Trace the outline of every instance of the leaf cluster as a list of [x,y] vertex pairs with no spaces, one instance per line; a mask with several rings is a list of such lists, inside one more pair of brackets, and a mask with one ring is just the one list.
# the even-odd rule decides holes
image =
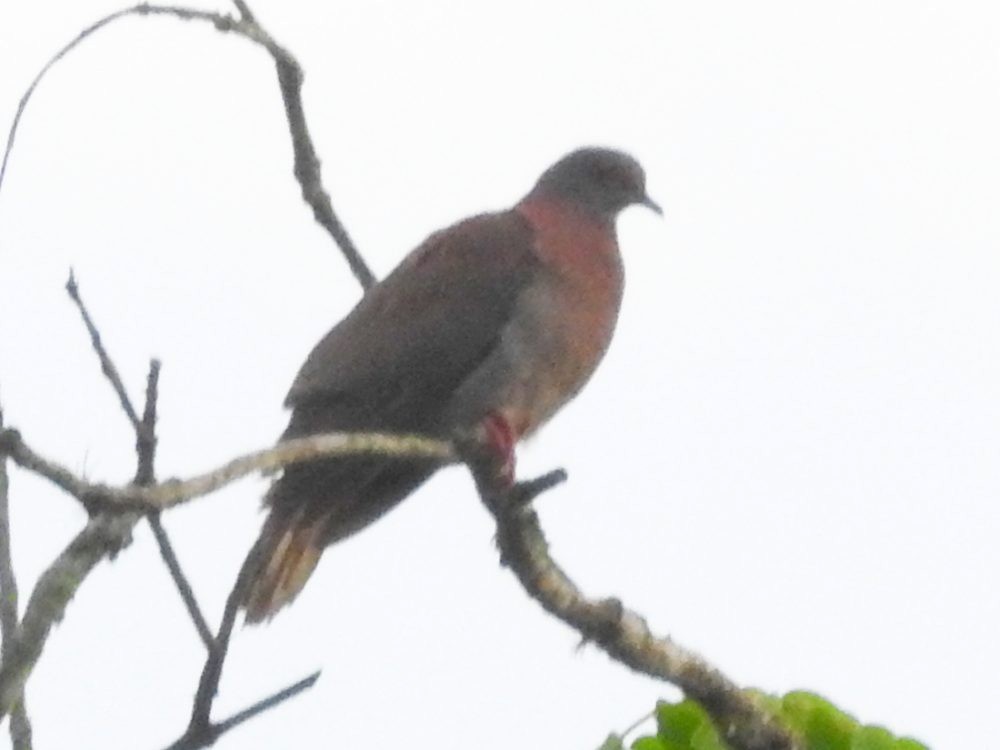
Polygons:
[[[753,698],[778,720],[791,728],[801,739],[803,750],[930,750],[927,746],[913,739],[897,737],[881,726],[864,725],[820,696],[806,691],[794,691],[782,696],[775,696],[753,691]],[[638,737],[628,747],[622,737],[611,735],[600,750],[677,750],[731,750],[703,707],[693,700],[688,699],[678,703],[660,702],[655,709],[656,734]]]

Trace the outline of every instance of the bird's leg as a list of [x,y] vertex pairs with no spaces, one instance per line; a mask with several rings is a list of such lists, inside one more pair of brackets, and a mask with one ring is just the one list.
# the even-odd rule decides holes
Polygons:
[[485,441],[489,448],[494,452],[499,464],[498,479],[504,487],[510,487],[514,485],[516,462],[515,448],[517,440],[517,433],[507,418],[495,411],[489,413],[484,419],[481,426],[485,434]]

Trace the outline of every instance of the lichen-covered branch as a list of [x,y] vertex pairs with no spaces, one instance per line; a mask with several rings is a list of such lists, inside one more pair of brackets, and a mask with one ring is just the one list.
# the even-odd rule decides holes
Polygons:
[[616,660],[634,670],[672,683],[705,707],[730,745],[737,750],[797,750],[797,738],[737,685],[697,655],[681,647],[668,638],[655,636],[648,627],[644,618],[615,599],[595,600],[588,599],[552,557],[536,513],[529,504],[534,497],[566,477],[560,470],[535,481],[507,487],[503,484],[496,456],[472,442],[461,445],[461,453],[471,470],[481,497],[497,524],[497,541],[503,563],[511,568],[528,594],[550,613],[580,633],[585,640],[594,642]]
[[16,637],[5,655],[0,673],[0,720],[4,717],[15,703],[42,652],[53,625],[61,620],[68,604],[85,578],[101,559],[116,552],[129,543],[132,529],[141,516],[135,512],[98,514],[94,516],[42,575],[32,593]]
[[[15,638],[6,641],[0,668],[0,718],[23,705],[23,688],[42,652],[53,624],[61,620],[68,604],[85,578],[102,558],[115,554],[130,542],[132,529],[142,516],[136,512],[120,513],[92,513],[90,521],[41,576],[32,593]],[[137,482],[152,482],[155,441],[152,436],[159,365],[155,360],[151,365],[146,407],[143,419],[138,418],[116,366],[104,347],[101,336],[80,295],[75,279],[71,272],[66,289],[82,317],[101,366],[137,436]],[[6,462],[6,455],[0,449],[0,461]],[[12,717],[12,729],[16,720]]]
[[273,447],[240,456],[211,471],[184,480],[172,479],[147,487],[130,484],[119,486],[87,482],[56,462],[45,458],[28,446],[18,431],[7,429],[0,431],[0,455],[5,454],[21,467],[45,478],[92,509],[152,511],[163,510],[211,493],[254,472],[266,473],[294,464],[345,455],[370,454],[392,457],[427,458],[447,462],[455,461],[455,452],[450,442],[417,435],[400,435],[380,433],[325,433],[282,442]]
[[[13,647],[19,626],[18,591],[12,560],[9,509],[9,487],[6,462],[6,457],[0,457],[0,645],[0,658],[6,660]],[[13,750],[32,750],[32,731],[22,688],[12,698],[13,704],[9,728]],[[3,426],[3,412],[0,406],[0,430]]]

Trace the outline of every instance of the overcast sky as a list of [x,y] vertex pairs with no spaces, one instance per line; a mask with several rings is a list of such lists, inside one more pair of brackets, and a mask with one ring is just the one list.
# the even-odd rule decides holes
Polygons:
[[[1000,217],[1000,6],[989,0],[682,2],[257,2],[257,16],[306,68],[305,105],[335,206],[379,276],[433,230],[472,213],[510,206],[555,158],[584,143],[624,147],[642,160],[666,218],[630,209],[619,223],[629,282],[615,343],[588,389],[519,455],[525,476],[564,465],[571,481],[538,503],[554,554],[589,594],[616,595],[647,616],[652,628],[701,653],[740,683],[775,692],[814,688],[859,717],[942,748],[981,747],[994,740],[1000,658]],[[70,266],[136,399],[151,355],[162,357],[159,475],[187,475],[273,441],[284,426],[284,393],[310,346],[358,300],[359,287],[299,197],[271,59],[247,42],[169,19],[130,19],[90,39],[51,72],[26,113],[0,200],[0,393],[6,417],[37,447],[94,480],[126,481],[134,470],[133,439],[62,288]],[[544,613],[498,565],[490,523],[462,469],[449,469],[371,529],[329,551],[301,599],[266,628],[238,630],[216,708],[219,718],[316,668],[324,674],[312,691],[224,738],[219,747],[593,748],[675,690],[626,671]],[[52,638],[27,691],[38,747],[160,748],[183,729],[203,653],[145,527],[129,550],[88,579]],[[257,533],[265,480],[253,478],[165,517],[196,591],[214,621],[239,563]],[[5,131],[21,93],[50,54],[115,4],[46,0],[0,4],[0,123]],[[18,470],[11,480],[16,568],[24,592],[86,519],[79,506]]]

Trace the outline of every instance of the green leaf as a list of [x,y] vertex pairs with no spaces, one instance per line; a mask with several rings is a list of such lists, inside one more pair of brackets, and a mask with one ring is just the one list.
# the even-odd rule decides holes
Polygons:
[[794,728],[804,733],[817,711],[826,711],[834,707],[830,703],[817,694],[804,691],[793,691],[788,693],[780,699],[779,712]]
[[862,726],[855,731],[850,744],[850,750],[895,750],[896,746],[896,741],[892,734],[887,730],[881,727],[873,726]]
[[674,743],[667,744],[658,737],[652,736],[640,737],[632,743],[632,750],[686,750],[682,747],[678,746]]
[[708,722],[698,728],[691,737],[690,746],[691,750],[728,750],[727,746],[720,738],[714,725]]
[[[927,746],[910,738],[895,738],[885,727],[861,725],[856,719],[817,694],[805,691],[794,691],[778,698],[755,690],[747,690],[747,695],[761,708],[775,716],[803,739],[805,750],[930,750]],[[689,699],[678,703],[659,702],[656,709],[657,737],[640,737],[632,743],[632,750],[730,750],[728,746],[720,736],[707,713],[699,704]],[[622,740],[613,735],[607,740],[617,739],[618,745],[607,744],[600,750],[620,750]]]
[[814,710],[805,731],[805,736],[811,750],[851,750],[851,739],[857,728],[857,723],[850,717],[836,709],[831,705]]
[[801,691],[787,693],[782,700],[782,714],[792,728],[798,731],[805,739],[809,750],[851,750],[851,739],[858,726],[854,719],[839,710],[828,701],[813,693]]
[[710,721],[706,712],[700,705],[689,699],[676,704],[664,703],[658,704],[656,712],[658,731],[658,736],[663,739],[671,740],[686,748],[690,746],[692,737],[699,728]]

